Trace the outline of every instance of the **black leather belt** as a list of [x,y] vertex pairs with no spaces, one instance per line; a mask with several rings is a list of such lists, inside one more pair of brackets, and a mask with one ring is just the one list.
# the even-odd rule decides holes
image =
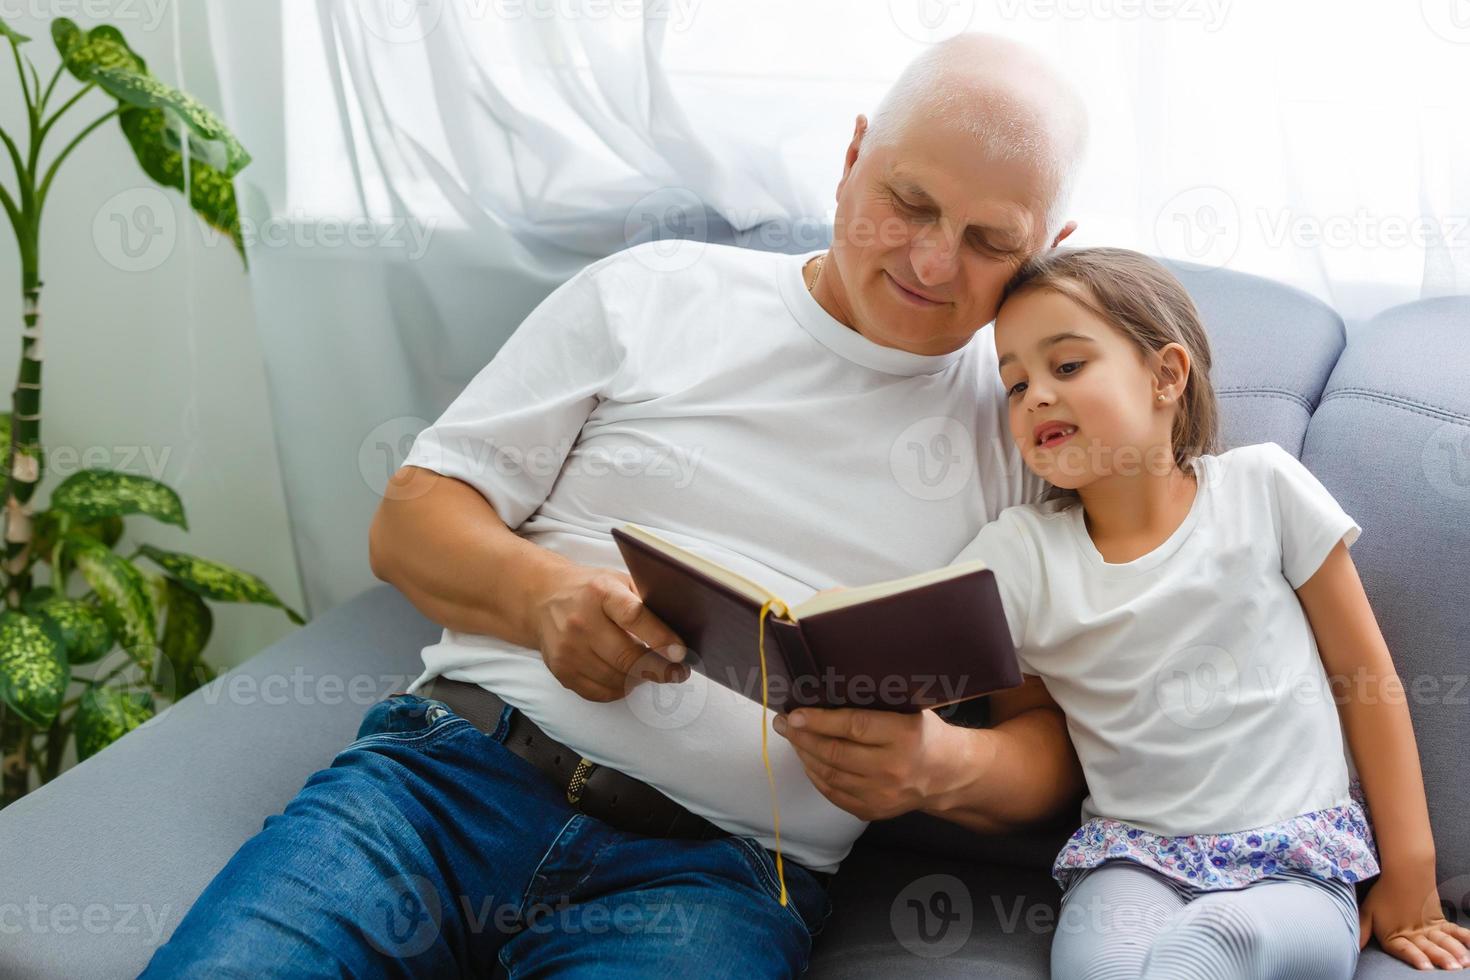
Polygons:
[[[701,840],[729,836],[728,832],[692,812],[649,785],[615,769],[596,765],[546,734],[519,710],[513,710],[504,746],[548,775],[565,793],[568,801],[580,811],[623,831],[647,836]],[[480,685],[440,677],[428,681],[417,693],[441,701],[483,733],[494,734],[506,702]]]

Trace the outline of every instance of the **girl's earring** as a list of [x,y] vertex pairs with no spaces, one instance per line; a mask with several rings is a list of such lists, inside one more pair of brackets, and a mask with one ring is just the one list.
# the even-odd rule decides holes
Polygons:
[[1161,402],[1166,400],[1166,396],[1164,394],[1159,394],[1156,399]]

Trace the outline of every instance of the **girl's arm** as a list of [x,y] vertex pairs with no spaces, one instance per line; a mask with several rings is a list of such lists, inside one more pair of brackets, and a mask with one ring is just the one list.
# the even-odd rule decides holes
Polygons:
[[1470,929],[1446,921],[1441,913],[1436,882],[1435,850],[1418,753],[1402,684],[1346,546],[1340,540],[1313,576],[1296,591],[1311,625],[1337,703],[1369,808],[1383,874],[1364,898],[1360,912],[1360,948],[1374,934],[1385,951],[1420,969],[1454,969],[1470,964]]

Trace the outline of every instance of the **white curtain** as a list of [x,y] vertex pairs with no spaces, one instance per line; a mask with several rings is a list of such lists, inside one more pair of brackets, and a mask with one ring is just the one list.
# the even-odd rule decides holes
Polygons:
[[799,252],[825,243],[836,180],[856,113],[870,112],[901,67],[927,44],[964,29],[1000,32],[1048,51],[1078,83],[1088,100],[1094,140],[1072,210],[1081,227],[1073,244],[1110,244],[1284,279],[1336,306],[1353,328],[1382,309],[1417,297],[1470,290],[1470,144],[1462,106],[1470,75],[1470,20],[1454,0],[1296,0],[803,0],[281,0],[277,5],[208,0],[226,114],[257,158],[239,182],[292,519],[310,604],[323,610],[370,584],[365,531],[383,483],[419,428],[440,411],[543,295],[585,263],[638,240],[658,239],[671,269],[689,260],[704,240]]

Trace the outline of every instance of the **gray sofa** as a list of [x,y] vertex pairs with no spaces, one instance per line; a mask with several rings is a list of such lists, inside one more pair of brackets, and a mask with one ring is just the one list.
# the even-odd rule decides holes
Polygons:
[[[0,975],[9,979],[133,977],[230,855],[351,739],[368,704],[405,686],[418,671],[418,651],[439,632],[392,589],[381,586],[326,614],[0,815]],[[1470,738],[1470,600],[1470,297],[1423,301],[1386,312],[1345,344],[1342,321],[1329,307],[1277,283],[1226,271],[1177,267],[1205,314],[1213,339],[1227,445],[1273,441],[1303,458],[1365,529],[1352,551],[1407,686],[1438,845],[1440,887],[1448,912],[1467,922],[1470,890],[1470,784],[1461,761]],[[818,939],[811,974],[820,977],[1045,977],[1058,895],[1046,868],[1074,821],[1006,838],[984,838],[936,820],[912,816],[871,826],[833,883],[834,915]],[[1411,969],[1370,946],[1360,961],[1359,977],[1408,977]],[[954,721],[983,725],[972,713]]]

